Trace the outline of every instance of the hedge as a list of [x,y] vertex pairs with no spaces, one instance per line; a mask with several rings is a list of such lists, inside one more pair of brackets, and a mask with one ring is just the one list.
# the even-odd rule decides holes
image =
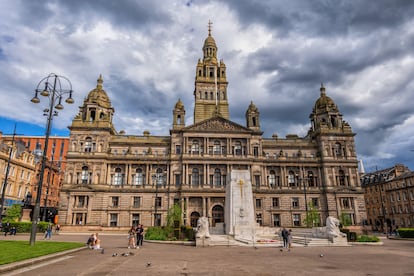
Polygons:
[[414,228],[399,228],[398,231],[399,236],[403,238],[414,238]]

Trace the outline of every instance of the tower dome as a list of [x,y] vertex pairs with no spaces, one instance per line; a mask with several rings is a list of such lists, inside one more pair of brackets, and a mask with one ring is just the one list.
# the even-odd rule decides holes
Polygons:
[[315,103],[314,110],[316,113],[333,111],[334,112],[339,112],[339,111],[336,104],[335,103],[331,98],[326,95],[325,90],[325,88],[322,83],[321,86],[320,90],[321,94],[320,96]]
[[106,108],[111,108],[111,103],[109,98],[107,94],[103,88],[103,82],[102,75],[100,75],[97,81],[97,85],[96,88],[90,91],[86,99],[86,101],[91,103],[95,103],[99,106]]

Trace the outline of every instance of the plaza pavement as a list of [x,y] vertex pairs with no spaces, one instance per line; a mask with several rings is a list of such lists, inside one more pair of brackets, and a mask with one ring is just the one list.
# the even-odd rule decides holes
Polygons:
[[[100,236],[104,250],[103,254],[97,250],[83,249],[45,257],[37,261],[26,261],[30,265],[21,266],[17,263],[4,266],[0,266],[0,275],[139,275],[287,275],[385,275],[389,276],[398,275],[414,275],[414,241],[393,240],[382,237],[383,246],[363,245],[344,247],[308,247],[296,246],[289,252],[278,247],[238,247],[226,246],[200,247],[144,242],[144,246],[139,249],[127,249],[127,234],[108,234],[102,233]],[[90,234],[86,233],[62,233],[51,238],[55,241],[68,241],[85,242]],[[25,240],[29,241],[29,236],[22,234],[14,237],[0,237],[1,240],[8,239]],[[130,252],[134,253],[126,257],[121,254]],[[37,241],[44,239],[39,234]]]

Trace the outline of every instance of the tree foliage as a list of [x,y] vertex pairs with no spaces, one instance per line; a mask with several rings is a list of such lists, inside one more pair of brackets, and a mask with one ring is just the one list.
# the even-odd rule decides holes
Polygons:
[[340,217],[340,221],[342,225],[342,226],[346,227],[344,226],[350,226],[352,224],[352,220],[350,216],[350,214],[345,213],[341,213]]
[[20,219],[22,210],[21,205],[17,204],[13,204],[12,206],[7,209],[5,216],[2,221],[5,222],[15,222],[19,220]]
[[308,227],[312,227],[319,226],[320,224],[320,215],[318,209],[314,206],[312,202],[311,201],[308,205],[308,210],[304,220],[304,224]]
[[167,227],[174,227],[174,222],[177,221],[179,222],[179,225],[181,225],[182,217],[182,210],[179,204],[180,203],[176,203],[168,210],[167,219]]

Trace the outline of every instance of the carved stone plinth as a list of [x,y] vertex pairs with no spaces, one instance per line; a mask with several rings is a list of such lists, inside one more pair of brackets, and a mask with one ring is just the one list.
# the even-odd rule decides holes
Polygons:
[[210,242],[210,238],[206,238],[205,237],[201,238],[196,238],[196,247],[202,247],[209,246]]
[[30,214],[31,213],[31,209],[23,209],[22,214],[21,221],[24,222],[31,221]]

